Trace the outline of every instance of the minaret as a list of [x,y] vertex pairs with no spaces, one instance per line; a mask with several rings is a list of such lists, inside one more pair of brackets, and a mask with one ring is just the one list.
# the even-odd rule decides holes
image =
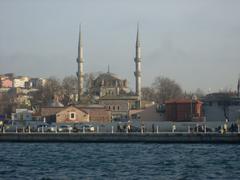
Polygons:
[[135,71],[134,73],[136,81],[136,94],[138,97],[140,101],[141,97],[141,50],[140,46],[139,33],[139,24],[137,27],[136,47],[136,53],[134,61],[135,61]]
[[108,63],[108,69],[107,73],[110,73],[110,67]]
[[239,76],[237,88],[237,96],[240,97],[240,76]]
[[77,74],[78,82],[78,103],[80,103],[80,100],[83,93],[83,80],[84,76],[83,69],[83,47],[82,43],[81,30],[81,25],[79,25],[79,34],[78,49],[78,55],[77,60],[78,68],[78,72],[75,74]]

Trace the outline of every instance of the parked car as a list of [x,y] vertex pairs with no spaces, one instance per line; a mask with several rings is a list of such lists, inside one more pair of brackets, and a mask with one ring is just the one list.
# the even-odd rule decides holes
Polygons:
[[95,130],[94,126],[90,125],[91,124],[87,124],[82,127],[85,127],[85,131],[90,132],[94,132]]
[[128,132],[141,132],[141,127],[126,123],[118,123],[117,128],[117,132],[126,132],[127,128],[128,130]]
[[37,132],[42,132],[42,131],[46,132],[49,126],[49,124],[48,123],[44,123],[42,124],[38,124],[36,128],[37,130]]
[[76,124],[78,125],[74,125],[74,130],[72,131],[77,132],[85,132],[83,131],[88,132],[94,132],[95,131],[95,127],[93,125],[87,124]]
[[[5,131],[6,132],[29,132],[29,126],[21,125],[6,125],[5,127],[4,125]],[[34,130],[34,128],[32,127],[30,127],[30,131],[33,132]]]
[[57,127],[56,125],[51,125],[47,127],[47,132],[56,132],[58,128]]
[[69,132],[73,130],[73,127],[69,125],[62,125],[58,127],[58,131],[61,132]]

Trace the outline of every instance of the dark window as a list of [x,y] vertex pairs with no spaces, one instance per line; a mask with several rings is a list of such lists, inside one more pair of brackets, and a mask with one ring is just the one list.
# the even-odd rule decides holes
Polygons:
[[75,117],[75,113],[71,113],[70,115],[71,119],[74,119]]
[[113,110],[115,110],[115,106],[113,106]]

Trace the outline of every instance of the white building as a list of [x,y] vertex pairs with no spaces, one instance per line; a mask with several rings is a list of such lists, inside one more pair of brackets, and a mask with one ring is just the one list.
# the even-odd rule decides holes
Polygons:
[[223,122],[227,120],[231,122],[234,121],[240,120],[240,97],[237,96],[233,94],[227,93],[214,93],[206,96],[203,100],[204,104],[203,103],[203,108],[204,114],[206,118],[206,121],[221,121]]
[[16,87],[25,88],[26,83],[29,81],[29,77],[23,76],[19,76],[13,79],[13,87],[18,88]]
[[12,113],[12,120],[16,120],[27,121],[31,121],[32,119],[32,117],[33,111],[26,109],[16,109],[16,113]]

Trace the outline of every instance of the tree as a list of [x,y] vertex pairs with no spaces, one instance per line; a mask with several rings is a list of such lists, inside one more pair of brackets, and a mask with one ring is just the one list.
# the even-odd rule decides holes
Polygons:
[[93,82],[95,78],[95,75],[92,73],[85,73],[84,78],[84,83],[86,91],[87,94],[90,95],[92,94]]
[[51,77],[49,78],[48,78],[44,86],[40,87],[38,91],[34,92],[32,95],[32,106],[36,106],[37,109],[38,107],[39,106],[46,105],[53,99],[57,97],[60,101],[63,99],[63,89],[61,85],[61,81],[55,77]]
[[181,88],[179,84],[178,84],[173,80],[170,79],[166,77],[161,76],[157,76],[159,77],[156,77],[154,82],[153,82],[152,86],[155,92],[156,96],[156,102],[164,103],[167,100],[172,99],[179,98],[183,96],[183,93]]
[[194,94],[198,97],[196,98],[202,98],[205,94],[203,90],[199,88],[197,88]]
[[75,102],[76,98],[77,90],[78,86],[77,85],[78,82],[77,77],[73,76],[68,76],[64,78],[62,84],[63,91],[64,95],[63,100],[63,104],[66,105],[70,103],[71,103]]
[[84,83],[86,91],[86,94],[91,97],[95,96],[94,95],[94,84],[93,84],[95,79],[101,74],[103,73],[101,72],[95,72],[93,73],[85,73],[84,78]]
[[141,89],[142,93],[142,100],[154,101],[155,99],[155,93],[153,88],[149,87],[144,87]]
[[12,111],[13,102],[11,98],[9,97],[7,93],[0,93],[0,114],[3,115],[7,115],[5,114],[10,115],[11,115]]

